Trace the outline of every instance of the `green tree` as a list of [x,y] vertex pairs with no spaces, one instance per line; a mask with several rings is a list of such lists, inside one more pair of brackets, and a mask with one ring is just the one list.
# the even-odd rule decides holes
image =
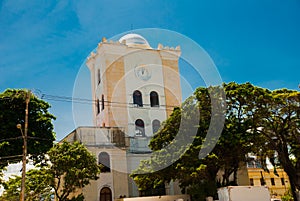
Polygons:
[[[158,153],[162,153],[159,158],[155,153],[150,160],[141,162],[139,169],[131,175],[141,189],[158,186],[160,184],[174,180],[179,181],[180,185],[183,189],[190,188],[190,192],[194,192],[201,180],[204,185],[206,181],[214,181],[219,170],[223,171],[222,180],[218,182],[220,186],[237,184],[237,171],[242,163],[246,162],[246,154],[253,153],[257,155],[261,158],[263,167],[267,170],[266,158],[268,157],[275,166],[278,165],[282,166],[290,178],[294,198],[296,201],[296,193],[299,189],[300,177],[300,146],[299,123],[300,97],[299,92],[284,89],[272,91],[259,87],[253,85],[249,83],[239,84],[232,82],[224,85],[226,100],[225,125],[221,135],[219,139],[210,138],[206,136],[210,129],[214,129],[215,127],[211,120],[215,113],[212,113],[214,107],[224,104],[222,101],[215,105],[213,99],[218,96],[212,95],[214,91],[211,87],[207,88],[200,87],[195,91],[194,95],[185,102],[180,109],[175,110],[168,120],[163,123],[159,131],[153,138],[150,143],[150,148]],[[180,132],[180,128],[184,120],[188,120],[190,127],[198,127],[197,133],[192,144],[188,147],[178,147],[174,148],[174,152],[165,152],[164,147],[174,144],[176,144],[176,140],[185,140],[184,138],[174,138]],[[182,152],[179,159],[165,169],[147,174],[137,174],[139,173],[148,172],[154,167],[165,163],[171,159],[175,152]],[[201,150],[205,149],[209,143],[216,144],[214,148],[206,157],[199,160],[197,154]],[[186,113],[184,109],[186,107],[195,108],[195,110],[199,110],[201,115],[198,122],[193,121],[193,115],[190,111]],[[229,177],[234,174],[234,180],[230,182]],[[189,132],[186,128],[186,139],[189,137]],[[222,116],[222,108],[218,108],[221,113],[216,115]]]
[[[100,168],[97,164],[96,159],[83,145],[78,142],[72,144],[67,142],[64,142],[57,144],[47,152],[47,162],[40,165],[35,169],[29,170],[26,175],[26,200],[30,201],[41,200],[50,200],[50,196],[54,193],[58,201],[79,201],[84,199],[83,195],[81,194],[74,196],[77,192],[90,183],[90,180],[94,180],[98,179],[98,175],[100,172]],[[17,176],[4,183],[5,190],[4,194],[0,198],[0,200],[18,200],[20,195],[21,177]]]
[[[209,140],[205,141],[206,135],[209,131],[209,125],[216,123],[211,121],[212,113],[212,104],[217,107],[224,104],[224,100],[219,101],[220,96],[215,94],[220,93],[220,88],[211,88],[199,88],[192,97],[188,98],[183,104],[181,108],[175,109],[171,115],[162,125],[160,129],[150,142],[150,148],[155,152],[150,160],[143,161],[138,169],[132,175],[140,190],[144,190],[148,188],[155,188],[165,183],[175,180],[179,181],[180,185],[184,192],[196,193],[192,195],[195,199],[199,198],[198,192],[194,190],[196,186],[199,186],[199,182],[208,183],[207,181],[214,181],[209,185],[214,187],[205,190],[206,195],[215,195],[216,191],[215,177],[220,167],[215,163],[217,159],[216,155],[212,153],[205,157],[198,158],[200,150],[210,149],[216,141],[217,137],[212,135]],[[222,119],[224,108],[220,107],[218,112],[213,113],[217,119]],[[154,171],[156,166],[161,166],[162,164],[171,164],[164,169],[158,171]],[[217,130],[215,126],[210,132],[215,133]],[[180,143],[192,140],[192,144]],[[174,158],[178,158],[179,155],[179,160],[169,163]],[[164,149],[168,146],[168,150]],[[140,174],[149,172],[148,174]],[[203,151],[204,154],[208,152]]]
[[97,164],[96,158],[81,144],[79,142],[75,142],[72,144],[64,141],[64,142],[57,144],[48,152],[49,160],[48,166],[46,170],[47,174],[51,179],[49,180],[49,184],[54,190],[55,196],[59,201],[78,200],[84,199],[82,193],[76,197],[70,198],[70,194],[78,192],[77,191],[90,183],[90,180],[97,180],[100,172],[100,168]]
[[[265,115],[256,124],[256,126],[253,130],[254,135],[257,140],[255,141],[257,147],[256,154],[260,156],[263,163],[267,157],[268,157],[276,169],[277,165],[282,167],[288,175],[290,181],[292,194],[295,201],[297,201],[297,194],[300,190],[300,113],[300,93],[296,91],[283,89],[270,92],[265,98],[265,101],[263,105],[268,110],[264,110]],[[267,166],[264,162],[263,166]]]
[[[26,90],[9,89],[0,94],[0,170],[9,163],[21,161],[23,150],[22,151],[23,141],[21,131],[16,126],[17,124],[21,124],[24,132],[25,113],[26,105],[25,101],[27,94]],[[52,121],[56,118],[48,112],[50,105],[46,102],[37,98],[37,97],[32,94],[30,96],[28,122],[28,130],[27,137],[28,135],[27,152],[35,162],[42,160],[44,154],[53,146],[53,142],[55,139],[55,135],[53,131],[53,126]]]
[[[265,111],[262,106],[264,100],[269,91],[269,90],[254,86],[250,83],[238,84],[234,82],[232,82],[223,85],[226,95],[226,99],[227,105],[225,125],[216,147],[213,151],[218,157],[218,163],[222,169],[223,175],[221,186],[233,185],[237,185],[237,172],[241,165],[245,163],[247,154],[253,152],[254,147],[252,146],[257,140],[251,132],[249,132],[257,123],[261,118],[265,116]],[[233,181],[228,180],[232,174],[233,176]]]
[[[26,187],[25,191],[26,195],[25,200],[28,201],[40,201],[41,199],[46,201],[50,201],[51,199],[51,195],[53,194],[52,189],[49,185],[48,182],[51,178],[49,178],[49,174],[46,173],[45,169],[32,169],[27,172],[26,176],[25,187]],[[13,177],[12,177],[6,182],[3,184],[5,190],[3,194],[0,198],[0,200],[17,200],[20,198],[21,176],[15,176]]]

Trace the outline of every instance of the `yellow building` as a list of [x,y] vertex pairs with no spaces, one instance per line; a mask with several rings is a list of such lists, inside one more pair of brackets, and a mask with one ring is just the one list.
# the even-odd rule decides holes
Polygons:
[[276,169],[277,174],[274,173],[274,169],[270,169],[269,172],[264,171],[261,167],[260,163],[257,161],[253,160],[253,161],[247,163],[247,168],[249,179],[249,181],[250,185],[255,186],[261,186],[266,185],[269,189],[272,198],[281,198],[288,190],[290,186],[288,175],[285,173],[283,169]]
[[[160,126],[161,122],[165,121],[173,111],[174,107],[178,106],[182,103],[178,62],[181,52],[179,46],[174,48],[165,47],[159,43],[157,48],[152,48],[146,39],[140,35],[131,33],[123,36],[117,41],[107,41],[104,37],[101,41],[95,51],[91,53],[87,60],[86,64],[90,71],[92,98],[96,102],[93,105],[93,113],[94,127],[78,127],[63,139],[70,142],[79,141],[85,145],[98,159],[98,163],[105,166],[98,180],[93,182],[82,190],[86,200],[93,201],[111,201],[118,198],[125,197],[136,197],[141,195],[129,174],[138,167],[140,161],[149,158],[151,151],[148,147],[150,139]],[[164,193],[169,195],[180,194],[180,188],[172,182],[164,189]]]

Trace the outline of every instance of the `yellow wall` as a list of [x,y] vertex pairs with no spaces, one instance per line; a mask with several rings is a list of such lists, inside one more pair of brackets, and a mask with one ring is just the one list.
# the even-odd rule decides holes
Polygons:
[[[290,185],[288,177],[286,173],[281,169],[277,169],[277,172],[279,176],[275,176],[273,168],[272,170],[271,168],[269,173],[260,168],[248,168],[248,171],[250,185],[251,185],[251,181],[250,180],[253,179],[253,185],[256,186],[261,186],[261,178],[263,177],[266,183],[266,186],[268,186],[271,196],[271,197],[278,198],[279,198],[289,189]],[[271,179],[274,179],[275,184],[272,184]],[[285,180],[284,181],[284,183],[282,183],[281,179]]]
[[[105,72],[105,82],[107,82],[103,85],[106,87],[104,97],[105,101],[105,107],[104,111],[106,115],[104,116],[108,117],[101,123],[101,127],[103,122],[107,126],[111,127],[115,127],[119,126],[123,127],[128,124],[128,121],[126,116],[127,112],[127,108],[122,105],[118,105],[115,103],[126,103],[126,96],[125,83],[124,74],[125,76],[124,68],[124,64],[123,57],[121,57],[121,58],[111,64],[110,61],[107,61],[107,69]],[[114,119],[117,118],[116,114],[124,114],[122,117],[123,121],[121,123],[120,121],[120,117],[118,120]],[[117,120],[122,125],[117,125],[116,122]],[[115,111],[112,111],[112,107],[113,109]]]
[[162,59],[163,71],[165,97],[166,99],[166,106],[167,117],[169,117],[172,112],[174,107],[177,107],[181,105],[181,95],[180,78],[178,66],[178,60],[172,60]]

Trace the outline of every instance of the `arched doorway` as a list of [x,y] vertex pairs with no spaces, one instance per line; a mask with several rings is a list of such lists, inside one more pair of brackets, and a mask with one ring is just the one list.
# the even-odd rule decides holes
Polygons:
[[112,193],[110,189],[110,188],[107,187],[103,187],[100,192],[100,201],[112,201]]

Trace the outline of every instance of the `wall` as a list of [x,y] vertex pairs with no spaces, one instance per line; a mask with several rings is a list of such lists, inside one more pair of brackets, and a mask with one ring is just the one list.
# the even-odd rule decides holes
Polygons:
[[170,195],[166,196],[157,196],[145,197],[129,198],[125,198],[115,199],[115,201],[190,201],[190,196],[188,195]]
[[[248,168],[249,181],[251,179],[253,179],[253,185],[256,186],[261,186],[261,182],[260,181],[262,177],[263,177],[266,183],[265,185],[269,188],[270,193],[273,198],[279,198],[289,189],[290,185],[289,180],[287,175],[282,169],[278,169],[276,170],[279,176],[278,176],[274,174],[274,170],[272,169],[269,170],[269,173],[265,171],[261,168]],[[275,183],[274,182],[274,186],[271,181],[271,178],[273,178]],[[281,178],[283,179],[284,183],[281,182]]]

